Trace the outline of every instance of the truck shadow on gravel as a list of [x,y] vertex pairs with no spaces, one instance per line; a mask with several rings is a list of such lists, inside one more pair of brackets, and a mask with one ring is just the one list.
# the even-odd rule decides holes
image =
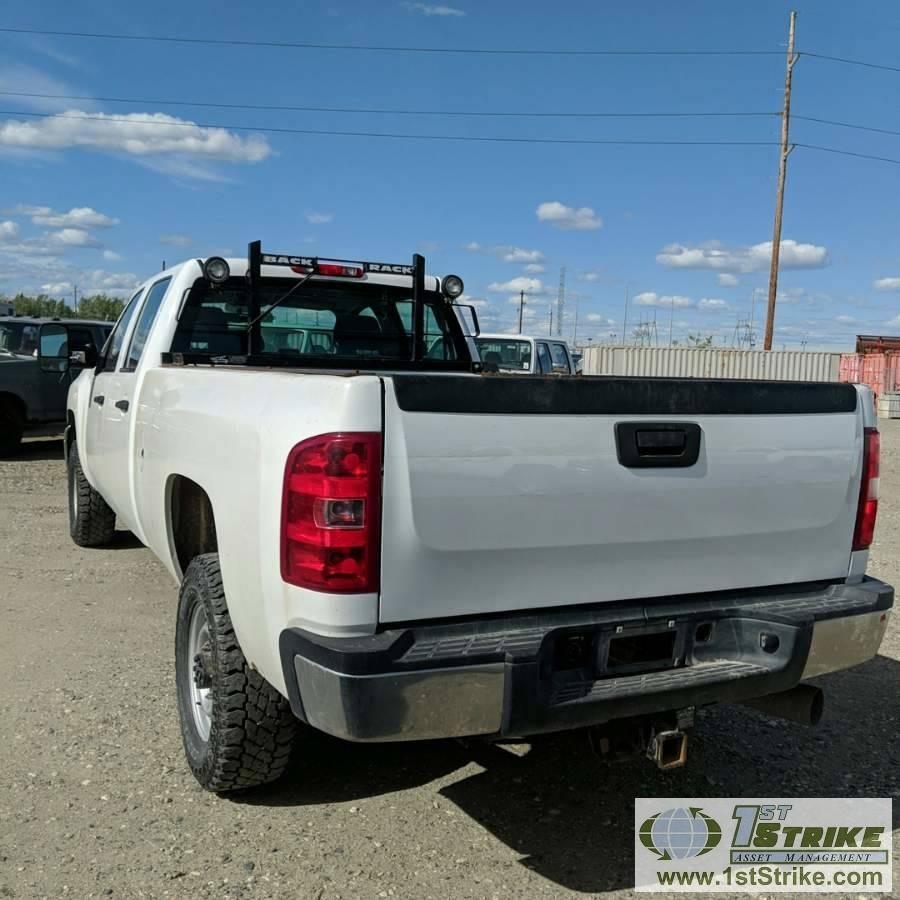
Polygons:
[[[521,864],[547,879],[570,890],[595,894],[632,887],[634,797],[827,796],[887,797],[900,794],[900,747],[896,739],[900,716],[900,662],[881,656],[858,668],[817,679],[826,694],[825,717],[815,730],[770,718],[743,707],[712,707],[702,712],[692,736],[687,767],[664,774],[642,759],[626,764],[608,764],[594,757],[583,731],[536,738],[525,756],[479,741],[365,746],[315,738],[312,754],[299,755],[283,783],[242,797],[241,802],[265,805],[300,805],[350,801],[420,786],[476,762],[484,770],[440,788],[438,792],[519,855]],[[895,806],[894,829],[900,828],[900,815]],[[307,771],[317,772],[314,784],[308,781]]]
[[27,461],[59,461],[60,465],[64,466],[64,450],[62,438],[49,438],[45,439],[27,439],[21,443],[14,453],[8,456],[0,457],[0,461],[6,462]]
[[[799,796],[839,796],[884,797],[900,793],[900,749],[895,738],[900,710],[900,663],[881,655],[857,669],[818,679],[826,695],[826,715],[816,729],[768,718],[743,707],[712,707],[704,712],[693,735],[687,767],[665,774],[640,759],[629,765],[608,765],[593,757],[582,734],[559,735],[536,743],[525,758],[516,758],[498,748],[488,748],[496,762],[479,759],[486,771],[446,787],[440,792],[522,856],[522,865],[571,890],[596,893],[632,887],[634,797]],[[900,817],[895,807],[893,828],[900,828]]]

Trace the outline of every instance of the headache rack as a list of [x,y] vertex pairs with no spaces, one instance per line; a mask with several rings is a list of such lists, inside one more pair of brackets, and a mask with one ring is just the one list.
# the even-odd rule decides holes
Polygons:
[[[248,338],[246,354],[226,355],[200,351],[162,353],[162,364],[167,365],[214,365],[277,366],[294,368],[381,369],[420,370],[424,368],[446,371],[482,372],[482,363],[471,361],[467,350],[460,354],[466,343],[464,338],[458,341],[457,359],[443,360],[426,358],[425,325],[425,258],[420,253],[413,254],[411,265],[347,260],[310,256],[263,253],[260,240],[248,243],[248,264],[246,276],[248,288]],[[262,319],[289,296],[289,292],[274,303],[262,308],[260,303],[259,288],[267,278],[284,278],[287,274],[263,275],[263,267],[285,269],[301,277],[295,289],[314,276],[361,278],[367,273],[411,278],[413,293],[411,352],[409,358],[373,358],[362,365],[353,365],[349,357],[309,356],[302,360],[281,358],[276,354],[262,351]],[[469,304],[457,304],[448,298],[448,305],[470,308],[478,334],[477,312]],[[218,280],[210,278],[209,263],[218,257],[200,261],[208,278],[214,285]]]

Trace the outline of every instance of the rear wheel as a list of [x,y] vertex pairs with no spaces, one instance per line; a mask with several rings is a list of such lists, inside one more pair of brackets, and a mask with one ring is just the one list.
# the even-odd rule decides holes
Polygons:
[[68,482],[69,520],[70,537],[78,545],[84,547],[94,547],[109,544],[113,539],[115,532],[115,514],[102,497],[88,482],[81,467],[78,453],[77,442],[73,441],[67,457]]
[[204,554],[194,558],[187,569],[180,593],[176,627],[176,686],[184,748],[190,768],[201,786],[211,791],[226,792],[250,788],[276,780],[286,769],[298,724],[286,699],[249,665],[242,652],[233,629],[227,607],[217,554]]
[[10,456],[18,450],[24,430],[25,418],[22,410],[18,403],[9,398],[0,398],[0,456]]

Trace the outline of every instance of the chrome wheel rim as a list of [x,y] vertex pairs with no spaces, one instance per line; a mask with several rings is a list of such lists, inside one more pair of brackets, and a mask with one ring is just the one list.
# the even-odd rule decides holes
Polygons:
[[190,679],[190,698],[194,724],[199,735],[203,741],[207,741],[210,733],[212,714],[212,681],[210,668],[212,647],[209,629],[204,607],[199,602],[192,612],[188,635],[186,668]]

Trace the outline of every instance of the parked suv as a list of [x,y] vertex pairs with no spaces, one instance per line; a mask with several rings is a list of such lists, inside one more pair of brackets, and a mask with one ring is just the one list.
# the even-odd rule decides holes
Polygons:
[[[87,320],[0,316],[0,455],[8,455],[16,451],[26,428],[65,422],[66,400],[71,380],[84,364],[84,358],[76,354],[97,355],[112,329],[112,323]],[[77,355],[70,368],[71,354]]]

